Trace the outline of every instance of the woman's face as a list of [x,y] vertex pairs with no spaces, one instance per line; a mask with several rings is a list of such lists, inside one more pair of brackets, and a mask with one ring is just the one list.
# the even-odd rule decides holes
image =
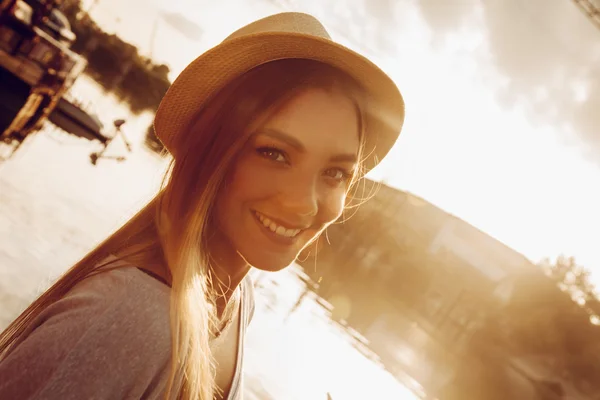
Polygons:
[[240,155],[217,202],[217,225],[231,250],[237,252],[251,265],[259,269],[273,271],[282,269],[292,263],[303,248],[341,215],[345,203],[348,186],[356,167],[359,148],[359,129],[358,116],[353,102],[345,97],[322,90],[310,89],[299,94],[252,135]]

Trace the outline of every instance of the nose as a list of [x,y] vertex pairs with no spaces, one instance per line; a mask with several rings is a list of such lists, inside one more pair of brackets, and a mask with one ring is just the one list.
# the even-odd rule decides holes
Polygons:
[[280,199],[280,203],[284,211],[291,215],[304,218],[317,216],[319,208],[319,197],[316,179],[309,177],[304,178],[290,179],[282,188]]

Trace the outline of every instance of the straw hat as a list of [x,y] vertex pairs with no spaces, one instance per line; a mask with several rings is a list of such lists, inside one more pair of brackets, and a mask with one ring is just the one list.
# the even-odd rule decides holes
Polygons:
[[326,63],[347,73],[362,85],[367,94],[366,127],[366,153],[371,156],[366,160],[366,168],[371,169],[389,152],[399,135],[404,121],[404,101],[397,87],[387,75],[369,60],[353,51],[332,41],[327,31],[317,19],[309,14],[288,12],[270,16],[254,22],[234,32],[220,44],[196,58],[175,80],[162,100],[155,117],[154,124],[156,134],[167,149],[173,154],[172,142],[174,137],[184,133],[192,119],[214,93],[239,76],[258,66],[272,61],[284,59],[309,59]]

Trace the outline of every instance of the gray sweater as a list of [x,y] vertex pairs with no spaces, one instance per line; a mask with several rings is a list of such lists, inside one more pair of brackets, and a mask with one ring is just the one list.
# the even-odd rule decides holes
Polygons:
[[[171,349],[169,309],[170,287],[134,267],[123,267],[85,279],[76,285],[67,295],[44,310],[31,325],[23,339],[0,364],[0,400],[74,400],[163,399],[169,372]],[[250,278],[246,277],[241,285],[240,322],[236,370],[227,400],[241,400],[243,395],[242,385],[243,337],[254,310],[253,290]]]

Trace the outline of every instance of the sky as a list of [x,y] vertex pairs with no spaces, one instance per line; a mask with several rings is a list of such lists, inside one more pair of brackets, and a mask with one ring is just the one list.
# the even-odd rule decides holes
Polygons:
[[217,44],[232,31],[253,20],[280,11],[305,11],[319,18],[337,41],[369,57],[393,78],[402,92],[406,103],[406,121],[400,139],[386,160],[371,173],[371,177],[420,196],[477,227],[535,261],[560,254],[573,255],[595,274],[595,280],[600,283],[600,160],[600,32],[571,0],[349,0],[223,0],[219,2],[199,0],[99,0],[91,14],[102,26],[138,46],[141,52],[169,65],[174,77],[199,54]]

